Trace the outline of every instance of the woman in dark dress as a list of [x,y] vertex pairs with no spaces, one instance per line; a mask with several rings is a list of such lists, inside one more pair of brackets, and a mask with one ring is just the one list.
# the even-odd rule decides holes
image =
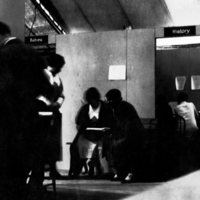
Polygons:
[[[71,170],[76,177],[81,171],[83,165],[87,162],[89,166],[89,176],[94,176],[94,166],[97,170],[97,173],[102,174],[102,169],[100,159],[106,155],[102,152],[106,149],[103,149],[104,140],[109,136],[110,130],[109,130],[112,126],[113,118],[112,111],[104,102],[100,100],[100,94],[96,87],[90,87],[85,93],[86,104],[82,106],[78,114],[76,119],[76,123],[78,128],[78,132],[70,148],[71,152]],[[101,129],[95,129],[99,127]]]

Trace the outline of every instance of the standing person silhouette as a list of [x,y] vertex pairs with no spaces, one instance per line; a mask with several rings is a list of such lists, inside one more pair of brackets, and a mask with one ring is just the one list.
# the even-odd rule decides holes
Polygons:
[[[47,57],[47,63],[48,67],[44,71],[45,75],[47,78],[52,87],[52,89],[51,93],[47,94],[47,97],[49,101],[46,105],[50,108],[48,109],[53,112],[53,122],[52,120],[53,125],[50,130],[53,134],[54,138],[52,138],[52,141],[49,141],[52,146],[52,158],[54,161],[58,161],[62,159],[61,157],[62,151],[61,153],[62,143],[62,132],[61,134],[62,126],[62,115],[59,109],[60,109],[65,99],[64,93],[64,89],[62,81],[59,75],[59,74],[64,66],[65,65],[65,61],[64,57],[59,54],[54,54]],[[55,164],[56,178],[62,178],[62,177],[56,169],[56,162]]]
[[[44,93],[49,84],[44,75],[43,70],[46,66],[44,60],[30,47],[26,45],[16,37],[12,37],[10,27],[6,24],[0,21],[0,99],[0,149],[0,198],[3,199],[20,199],[24,198],[26,192],[26,181],[29,172],[34,161],[35,148],[34,143],[35,140],[38,136],[38,114],[36,97],[39,95]],[[40,190],[38,187],[37,194],[42,198],[42,185]]]
[[[62,115],[59,110],[65,98],[63,92],[63,86],[60,76],[59,78],[59,73],[63,67],[65,63],[64,57],[58,54],[52,54],[46,58],[46,68],[42,70],[45,77],[50,86],[45,92],[37,97],[38,109],[40,116],[38,120],[39,125],[38,132],[40,132],[40,136],[36,142],[37,147],[38,151],[36,153],[37,161],[34,165],[29,182],[30,185],[42,185],[44,178],[44,168],[45,164],[49,164],[51,168],[50,175],[55,177],[57,179],[63,179],[62,175],[58,171],[56,166],[56,162],[61,160],[62,136],[61,129],[62,131]],[[47,115],[45,114],[50,113]]]

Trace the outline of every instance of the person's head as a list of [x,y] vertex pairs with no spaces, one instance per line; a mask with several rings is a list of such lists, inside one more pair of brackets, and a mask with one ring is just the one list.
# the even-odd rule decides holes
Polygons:
[[109,102],[118,103],[122,101],[121,91],[117,89],[112,89],[108,91],[105,96],[108,103]]
[[60,72],[63,67],[65,63],[65,61],[64,57],[58,54],[54,54],[47,57],[47,63],[50,68],[51,72],[54,74],[56,74]]
[[6,24],[0,21],[0,43],[6,38],[10,36],[11,35],[11,31],[9,26]]
[[187,96],[189,95],[183,92],[181,94],[180,92],[177,96],[177,103],[179,104],[184,101],[188,101],[189,96]]
[[93,87],[90,87],[90,88],[86,90],[85,95],[85,99],[93,108],[97,108],[99,105],[100,100],[101,96],[100,93],[97,88]]

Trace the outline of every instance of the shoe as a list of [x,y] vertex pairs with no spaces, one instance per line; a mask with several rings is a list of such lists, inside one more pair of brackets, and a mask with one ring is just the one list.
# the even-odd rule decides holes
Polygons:
[[113,178],[109,179],[112,181],[120,181],[120,179],[118,175],[116,173]]
[[129,181],[132,180],[133,174],[131,173],[129,173],[125,179],[125,181]]
[[125,178],[125,179],[120,182],[124,183],[132,183],[133,181],[133,174],[132,173],[128,173],[128,174]]

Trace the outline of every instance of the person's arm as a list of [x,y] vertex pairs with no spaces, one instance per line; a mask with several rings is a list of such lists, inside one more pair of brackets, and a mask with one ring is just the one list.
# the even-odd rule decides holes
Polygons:
[[64,95],[62,94],[57,100],[57,101],[53,103],[55,107],[56,106],[58,108],[60,108],[62,105],[65,99]]
[[44,69],[43,72],[45,76],[51,85],[55,84],[54,83],[54,79],[52,74],[48,69]]

